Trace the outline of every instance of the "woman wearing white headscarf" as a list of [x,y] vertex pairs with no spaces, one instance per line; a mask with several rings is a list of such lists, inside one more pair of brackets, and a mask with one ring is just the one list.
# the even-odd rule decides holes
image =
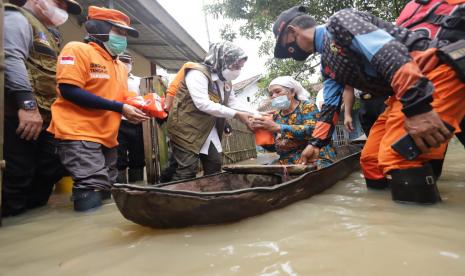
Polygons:
[[[290,76],[283,76],[275,79],[271,82],[268,88],[273,107],[278,111],[272,116],[265,116],[253,119],[253,127],[256,129],[262,129],[273,132],[275,137],[275,142],[274,147],[265,149],[274,150],[280,155],[280,164],[299,164],[301,153],[305,148],[310,140],[313,131],[319,114],[318,109],[314,103],[309,100],[310,95],[302,86],[302,85]],[[334,149],[329,145],[320,150],[320,157],[316,165],[320,168],[331,164],[336,156]]]

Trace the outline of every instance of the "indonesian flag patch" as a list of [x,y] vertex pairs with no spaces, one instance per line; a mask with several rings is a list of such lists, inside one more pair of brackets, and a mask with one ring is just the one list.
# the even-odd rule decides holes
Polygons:
[[65,65],[74,65],[75,63],[75,58],[72,56],[62,56],[60,59],[60,64]]

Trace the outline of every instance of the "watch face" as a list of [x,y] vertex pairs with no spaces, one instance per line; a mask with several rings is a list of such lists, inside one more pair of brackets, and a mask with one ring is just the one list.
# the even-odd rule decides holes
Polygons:
[[37,106],[35,101],[24,101],[21,107],[22,109],[27,110],[35,110]]

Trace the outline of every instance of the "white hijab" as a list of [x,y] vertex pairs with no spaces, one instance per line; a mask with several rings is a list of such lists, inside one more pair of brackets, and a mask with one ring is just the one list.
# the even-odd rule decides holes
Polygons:
[[290,76],[280,76],[282,77],[278,77],[271,81],[268,88],[273,85],[279,85],[294,90],[297,96],[297,99],[302,101],[307,100],[309,100],[310,96],[309,92],[298,82],[292,77]]

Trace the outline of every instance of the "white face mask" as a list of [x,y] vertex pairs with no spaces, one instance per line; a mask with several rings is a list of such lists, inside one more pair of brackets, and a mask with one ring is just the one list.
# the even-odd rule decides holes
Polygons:
[[234,80],[238,78],[241,72],[241,70],[234,70],[226,69],[222,71],[222,75],[225,79],[226,81],[230,81]]
[[64,10],[58,7],[54,1],[48,0],[39,0],[38,3],[39,6],[42,10],[43,15],[49,19],[51,23],[55,26],[59,26],[63,24],[67,21],[68,17],[68,13]]

